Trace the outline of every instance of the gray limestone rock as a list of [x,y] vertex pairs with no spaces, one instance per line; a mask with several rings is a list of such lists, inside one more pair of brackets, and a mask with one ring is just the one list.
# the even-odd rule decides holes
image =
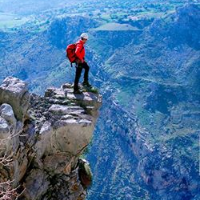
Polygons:
[[86,195],[86,188],[79,179],[79,173],[78,158],[90,142],[95,125],[96,120],[98,116],[98,110],[101,104],[101,96],[98,94],[93,94],[85,91],[80,97],[73,94],[72,85],[66,84],[58,88],[48,88],[44,97],[33,94],[29,95],[26,83],[16,78],[8,77],[4,81],[0,88],[0,149],[5,151],[0,152],[0,157],[6,153],[12,158],[6,170],[0,171],[1,177],[6,180],[11,178],[13,180],[13,186],[17,187],[19,184],[24,191],[20,198],[27,200],[38,200],[46,199],[50,200],[61,199],[69,199],[73,200],[80,199],[85,199]]
[[4,118],[0,116],[0,138],[3,139],[9,136],[9,132],[10,132],[9,128],[9,124],[8,123]]
[[5,119],[0,116],[0,148],[1,146],[0,151],[0,155],[2,155],[6,152],[10,152],[11,151],[11,147],[10,143],[11,143],[9,138],[10,136],[10,128],[8,123]]
[[1,105],[0,108],[0,115],[10,124],[11,124],[15,125],[16,123],[16,119],[14,115],[14,113],[12,107],[8,104],[5,103]]
[[53,133],[52,127],[50,121],[49,123],[48,121],[44,123],[40,131],[38,139],[34,147],[36,154],[37,159],[41,159],[44,154],[48,155],[51,151],[51,137]]
[[1,152],[3,152],[7,154],[9,154],[13,152],[15,153],[16,152],[19,145],[19,135],[18,130],[19,132],[19,127],[12,108],[9,104],[8,104],[5,103],[0,106],[0,137],[1,141],[0,141],[2,144]]
[[44,166],[45,170],[50,172],[52,174],[59,174],[63,173],[66,167],[67,166],[71,163],[72,155],[69,153],[56,153],[50,156],[45,157],[44,162]]
[[44,195],[46,192],[50,183],[47,179],[47,175],[46,174],[43,170],[37,169],[33,169],[30,173],[29,175],[25,181],[24,186],[26,188],[24,194],[25,198],[29,200],[36,200],[41,199],[42,195]]
[[7,77],[3,82],[3,83],[0,87],[0,104],[5,103],[10,104],[12,107],[14,111],[15,115],[18,120],[23,121],[23,118],[26,113],[27,110],[29,105],[29,95],[27,85],[25,82],[13,77]]
[[63,152],[69,152],[73,155],[75,155],[81,152],[81,150],[88,145],[91,139],[94,128],[91,121],[85,120],[80,121],[73,119],[67,119],[69,120],[65,120],[57,121],[54,127],[54,131],[52,135],[51,142],[52,148],[54,152],[60,151]]

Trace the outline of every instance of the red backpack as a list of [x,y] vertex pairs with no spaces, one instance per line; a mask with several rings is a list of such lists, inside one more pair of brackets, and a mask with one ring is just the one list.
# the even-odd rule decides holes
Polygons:
[[66,49],[66,56],[69,60],[71,64],[71,68],[72,67],[72,63],[75,63],[76,57],[75,51],[76,49],[76,44],[69,44]]

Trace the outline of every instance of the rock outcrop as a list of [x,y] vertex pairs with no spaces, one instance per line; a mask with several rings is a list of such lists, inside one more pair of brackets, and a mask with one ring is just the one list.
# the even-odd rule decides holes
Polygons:
[[[98,110],[101,105],[101,95],[88,92],[78,95],[74,95],[72,86],[69,84],[65,84],[60,88],[49,88],[45,93],[44,97],[29,93],[27,87],[26,83],[16,78],[8,77],[4,81],[0,88],[0,152],[1,158],[7,158],[8,166],[0,161],[0,184],[10,179],[14,188],[18,187],[16,191],[21,194],[19,199],[30,200],[37,200],[41,199],[46,200],[54,199],[59,200],[69,200],[84,199],[86,195],[86,189],[88,185],[88,179],[91,183],[91,174],[81,174],[79,168],[79,158],[90,142],[98,115]],[[87,185],[84,185],[84,181],[81,182],[82,176],[86,177]]]

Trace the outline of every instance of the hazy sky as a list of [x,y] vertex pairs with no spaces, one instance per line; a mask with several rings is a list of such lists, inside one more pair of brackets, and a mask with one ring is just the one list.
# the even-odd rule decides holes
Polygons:
[[40,12],[45,10],[54,8],[66,6],[72,4],[74,4],[78,2],[84,1],[86,0],[0,0],[0,12],[4,12],[18,14],[31,14],[36,12]]

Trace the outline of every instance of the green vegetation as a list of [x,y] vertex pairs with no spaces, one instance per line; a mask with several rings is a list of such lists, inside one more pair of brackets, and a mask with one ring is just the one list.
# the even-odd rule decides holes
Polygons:
[[[11,29],[16,30],[13,28],[20,28],[21,26],[30,30],[33,29],[39,32],[46,30],[50,21],[55,18],[59,17],[72,16],[83,16],[97,20],[103,25],[96,29],[99,30],[134,30],[134,29],[131,25],[136,25],[133,23],[146,19],[152,19],[164,17],[171,13],[175,11],[176,6],[184,5],[185,2],[179,2],[175,1],[163,3],[162,1],[158,1],[152,0],[151,3],[147,2],[144,4],[136,2],[138,1],[132,2],[127,0],[123,1],[123,5],[117,0],[104,1],[98,0],[96,1],[89,1],[82,3],[78,1],[73,4],[69,4],[61,7],[54,10],[50,9],[36,15],[32,15],[31,18],[23,17],[16,15],[5,13],[0,12],[0,29],[6,30],[10,31]],[[128,25],[118,25],[126,23],[130,24]],[[37,30],[34,27],[37,26]],[[40,6],[45,6],[41,4]],[[111,23],[107,25],[106,23]]]
[[105,24],[93,30],[100,31],[134,31],[139,29],[135,28],[132,26],[128,24],[111,23],[110,23],[106,23],[108,24]]
[[14,28],[19,27],[28,22],[29,20],[29,18],[27,17],[21,17],[17,15],[6,13],[0,13],[0,29],[5,30],[9,29],[10,30]]

